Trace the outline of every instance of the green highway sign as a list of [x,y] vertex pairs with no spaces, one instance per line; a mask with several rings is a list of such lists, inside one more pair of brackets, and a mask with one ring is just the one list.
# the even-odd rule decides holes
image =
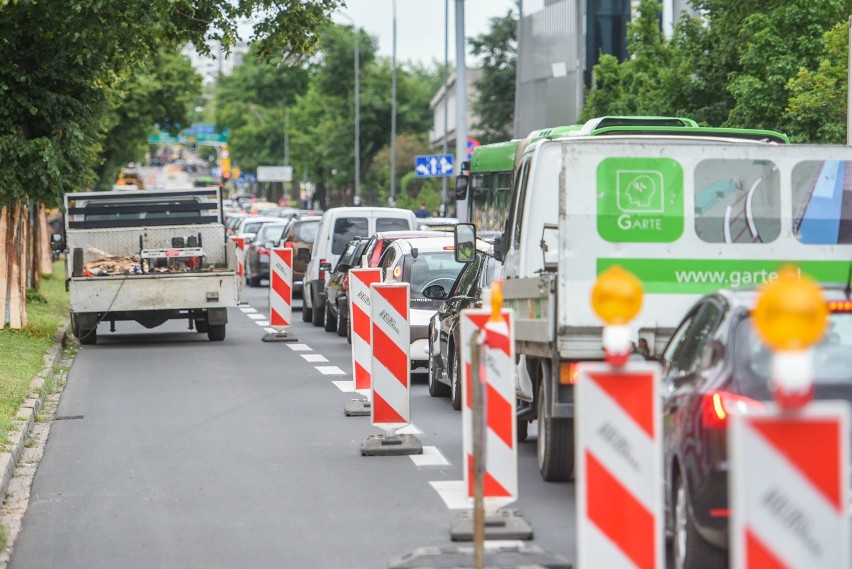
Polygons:
[[228,134],[227,130],[223,133],[205,133],[189,134],[183,130],[178,136],[173,136],[166,132],[161,132],[148,137],[148,144],[224,144],[228,142]]

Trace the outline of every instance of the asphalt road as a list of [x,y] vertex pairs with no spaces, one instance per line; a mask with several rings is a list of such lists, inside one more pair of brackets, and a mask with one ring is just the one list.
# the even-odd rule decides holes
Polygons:
[[[453,490],[461,491],[461,413],[451,410],[449,399],[429,397],[424,376],[414,376],[411,396],[413,422],[433,464],[418,466],[411,457],[361,457],[360,446],[368,435],[381,432],[370,425],[369,417],[344,417],[343,407],[353,396],[333,382],[351,382],[350,349],[345,339],[302,322],[297,311],[293,330],[300,344],[261,343],[267,310],[267,288],[245,290],[249,307],[231,310],[226,341],[216,344],[176,321],[150,331],[131,323],[119,323],[115,334],[102,325],[97,346],[84,346],[76,357],[57,414],[65,419],[53,424],[44,457],[35,479],[30,505],[11,560],[11,568],[261,567],[385,568],[391,558],[421,546],[450,546],[449,525],[458,512]],[[519,448],[520,497],[515,506],[534,527],[533,544],[574,559],[574,485],[542,482],[537,471],[533,436]]]

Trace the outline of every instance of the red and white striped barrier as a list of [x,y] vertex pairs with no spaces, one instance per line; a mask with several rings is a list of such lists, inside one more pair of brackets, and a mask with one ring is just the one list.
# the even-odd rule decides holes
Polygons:
[[237,269],[237,273],[238,277],[242,278],[244,274],[244,262],[245,242],[245,238],[240,236],[231,236],[230,239],[234,241],[236,245]]
[[464,471],[464,479],[468,498],[473,499],[473,425],[470,340],[476,330],[485,330],[481,362],[480,381],[484,381],[485,395],[485,471],[483,488],[486,510],[494,511],[517,500],[518,492],[517,466],[516,407],[514,375],[514,339],[511,310],[502,310],[503,322],[497,323],[488,322],[492,311],[488,309],[471,309],[462,311],[460,334],[462,365],[462,408]]
[[848,479],[850,408],[845,402],[813,402],[795,413],[780,412],[775,408],[750,410],[747,414],[733,413],[729,433],[730,465],[729,478],[731,517],[730,531],[732,568],[736,569],[774,567],[821,569],[849,567]]
[[280,331],[290,326],[292,321],[292,310],[293,248],[271,248],[270,253],[270,279],[269,294],[270,316],[270,326]]
[[409,283],[371,284],[372,348],[371,369],[372,393],[371,419],[374,425],[391,433],[410,424],[410,356]]
[[658,390],[660,368],[656,363],[630,362],[624,367],[614,368],[605,363],[580,363],[575,393],[577,536],[577,566],[581,569],[604,566],[610,569],[662,569],[665,565],[664,553],[662,443],[661,407]]
[[381,282],[381,268],[366,268],[364,269],[351,269],[349,273],[349,306],[352,346],[353,380],[355,391],[369,397],[371,393],[371,377],[370,372],[372,364],[371,335],[372,322],[371,318],[370,285]]

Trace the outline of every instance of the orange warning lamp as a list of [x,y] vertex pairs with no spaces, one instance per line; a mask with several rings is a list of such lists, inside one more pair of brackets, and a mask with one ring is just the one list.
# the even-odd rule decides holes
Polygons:
[[642,285],[634,274],[617,265],[611,267],[600,274],[593,288],[591,301],[594,311],[607,325],[625,325],[637,316],[642,306],[643,294]]
[[810,278],[800,274],[798,270],[792,267],[785,267],[780,271],[778,280],[762,287],[762,291],[753,313],[753,324],[758,334],[767,345],[776,350],[791,351],[806,349],[820,340],[825,332],[827,325],[828,308],[820,287]]
[[489,320],[491,322],[503,322],[502,312],[503,300],[502,286],[503,284],[501,280],[492,281],[490,292],[491,308],[491,314]]

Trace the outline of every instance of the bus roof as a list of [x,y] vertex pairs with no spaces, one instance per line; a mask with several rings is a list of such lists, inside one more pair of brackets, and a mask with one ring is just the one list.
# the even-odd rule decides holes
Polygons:
[[520,140],[515,139],[509,141],[485,145],[474,148],[470,164],[470,170],[471,174],[484,172],[505,171],[510,171],[513,169],[515,156]]
[[593,130],[589,132],[575,132],[576,136],[588,135],[593,136],[616,135],[678,135],[715,137],[762,141],[786,144],[790,142],[789,137],[782,133],[774,131],[761,129],[747,129],[712,127],[679,127],[649,126],[610,126]]

